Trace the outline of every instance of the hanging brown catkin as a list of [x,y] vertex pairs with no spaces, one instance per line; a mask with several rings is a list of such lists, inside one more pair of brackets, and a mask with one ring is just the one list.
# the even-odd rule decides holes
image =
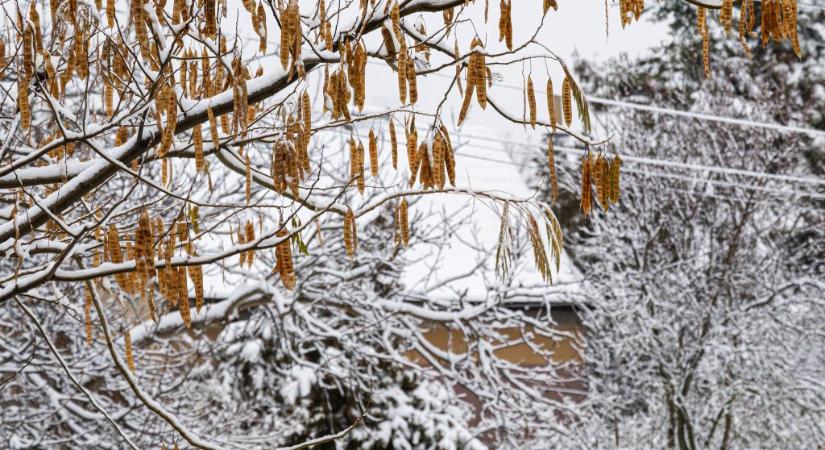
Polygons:
[[555,159],[553,143],[553,135],[551,134],[548,138],[548,144],[547,155],[550,178],[551,191],[552,197],[552,201],[555,202],[558,200],[558,183],[555,163]]
[[476,38],[474,46],[473,46],[476,50],[471,61],[473,65],[474,82],[473,82],[476,92],[476,99],[482,109],[486,109],[487,103],[487,70],[483,45],[480,39]]
[[397,161],[398,145],[396,131],[394,121],[391,117],[389,123],[389,130],[391,146],[391,153],[392,165],[393,169],[397,169]]
[[414,127],[414,121],[407,133],[407,152],[409,168],[412,176],[415,172],[414,168],[416,165],[417,134],[417,132]]
[[276,236],[284,240],[276,245],[276,268],[278,271],[285,288],[290,291],[295,288],[296,278],[292,257],[290,241],[287,230],[283,226],[276,234]]
[[308,92],[304,91],[301,98],[302,117],[304,127],[304,131],[308,137],[312,130],[311,105],[310,98]]
[[552,79],[548,77],[546,88],[546,95],[549,118],[552,129],[554,133],[556,130],[556,116],[554,96],[553,89]]
[[197,124],[193,129],[193,137],[195,152],[195,161],[196,171],[199,172],[203,171],[204,167],[204,154],[203,143],[202,128],[201,124]]
[[562,105],[565,124],[569,126],[572,122],[572,93],[571,82],[569,76],[565,76],[562,87]]
[[590,214],[591,208],[591,159],[588,154],[583,157],[581,181],[581,210],[586,217]]
[[135,361],[134,359],[132,345],[130,332],[127,328],[124,333],[125,354],[128,366],[131,372],[135,373]]
[[377,139],[375,134],[372,128],[369,133],[369,144],[368,142],[369,149],[370,167],[371,175],[375,178],[378,174],[378,156]]
[[[256,239],[254,225],[251,220],[247,220],[245,227],[245,243],[251,243]],[[249,268],[251,268],[254,261],[255,252],[253,247],[247,250],[246,261]]]
[[220,141],[218,131],[218,126],[216,118],[211,108],[208,108],[207,110],[210,127],[210,134],[213,147],[213,151],[218,151],[220,146]]
[[527,85],[527,101],[529,112],[529,117],[531,128],[535,129],[536,122],[537,118],[536,103],[534,88],[531,76],[528,74]]
[[93,334],[91,318],[91,309],[93,302],[91,287],[91,285],[87,282],[84,288],[85,297],[84,314],[85,323],[86,339],[87,345],[92,345],[94,339]]
[[416,104],[418,96],[416,76],[417,76],[415,65],[412,58],[407,58],[406,63],[407,64],[406,71],[406,75],[409,87],[408,89],[409,93],[409,100],[411,104]]
[[359,194],[364,194],[365,188],[365,174],[364,170],[365,158],[365,150],[362,142],[359,140],[357,147],[357,156],[356,160],[357,168],[357,187]]
[[401,244],[406,248],[409,244],[409,233],[408,210],[408,205],[406,199],[402,199],[399,205],[398,212],[399,229],[401,241]]
[[353,258],[355,254],[357,244],[355,232],[355,222],[354,215],[350,207],[348,208],[344,218],[344,225],[343,235],[345,248],[347,256]]
[[620,195],[620,174],[622,161],[618,155],[616,155],[611,162],[610,167],[610,202],[615,204],[618,203]]

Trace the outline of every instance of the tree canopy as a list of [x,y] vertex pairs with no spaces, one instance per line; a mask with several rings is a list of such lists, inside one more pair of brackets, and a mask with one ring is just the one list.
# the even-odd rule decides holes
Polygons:
[[[767,226],[786,217],[778,205],[758,210],[749,196],[707,212],[704,204],[674,203],[657,213],[646,204],[651,186],[635,177],[627,189],[621,149],[645,140],[677,145],[694,132],[679,126],[665,138],[645,127],[597,123],[591,115],[587,84],[603,81],[582,69],[582,78],[539,37],[546,18],[565,6],[554,1],[382,0],[358,1],[77,0],[15,1],[5,2],[0,51],[0,403],[0,438],[12,448],[83,447],[307,448],[316,445],[356,448],[482,448],[485,441],[515,448],[570,435],[585,395],[581,359],[554,360],[559,345],[578,346],[580,336],[557,323],[548,290],[570,250],[582,255],[583,273],[633,275],[642,284],[657,282],[626,247],[617,247],[616,258],[590,262],[585,255],[621,242],[629,246],[643,235],[609,237],[601,217],[592,219],[592,237],[575,239],[580,251],[562,243],[568,217],[558,216],[559,180],[552,137],[564,134],[582,151],[563,179],[585,217],[630,200],[615,219],[628,228],[639,217],[687,222],[682,235],[656,242],[657,264],[694,256],[688,241],[721,219],[708,261],[727,267],[707,274],[703,299],[725,314],[686,309],[699,323],[738,320],[730,290],[745,289],[754,308],[772,296],[755,263],[739,261],[745,251],[766,264],[804,264],[798,253],[783,259]],[[674,58],[659,80],[678,71],[698,84],[695,69],[714,82],[735,72],[711,63],[711,54],[731,55],[710,38],[724,32],[741,52],[732,66],[758,72],[747,58],[772,58],[787,65],[785,77],[808,89],[790,70],[801,55],[822,53],[805,45],[817,22],[798,13],[796,0],[726,0],[662,10],[697,19],[693,28],[674,27],[674,36],[699,36],[702,58]],[[550,134],[545,194],[521,196],[464,185],[460,132],[480,109],[494,113],[499,121]],[[768,332],[783,341],[801,337],[760,320],[746,335],[715,334],[702,328],[650,329],[649,340],[666,339],[696,372],[709,359],[724,360],[730,353],[703,354],[708,338],[753,340]],[[465,222],[474,215],[423,207],[431,198],[463,196],[496,213],[496,242],[475,242]],[[744,137],[705,129],[700,156],[725,161],[746,157],[750,144],[779,145],[779,136]],[[528,63],[522,115],[502,106],[499,69]],[[778,173],[813,143],[781,141],[782,150],[753,162],[748,170]],[[456,235],[474,251],[464,273],[445,275],[438,266]],[[649,296],[668,296],[691,280],[679,278],[655,294],[623,296],[613,307],[645,306],[650,321],[658,307]],[[775,282],[792,284],[811,312],[821,307],[800,274],[786,266]],[[793,101],[793,119],[821,127],[821,113],[804,111],[823,94],[815,90]],[[768,77],[735,85],[750,101],[779,93]],[[546,363],[528,368],[501,355],[517,344],[527,346]],[[643,0],[619,0],[622,27],[640,19]],[[430,269],[411,284],[401,274],[422,260]],[[708,424],[681,420],[669,436],[679,437]],[[779,227],[804,241],[812,220]],[[642,74],[630,72],[611,78],[611,88],[624,89]],[[602,347],[611,356],[595,360],[597,374],[626,348]],[[513,18],[529,9],[539,20],[532,30]],[[755,383],[761,386],[785,372],[784,360]],[[666,84],[648,87],[656,95],[688,95]],[[629,329],[594,328],[594,336],[615,336]],[[686,414],[691,406],[670,394],[669,405]],[[394,100],[384,106],[367,102],[376,91]],[[726,397],[707,404],[731,416]],[[484,289],[470,292],[458,283],[471,278]],[[611,386],[595,384],[592,393],[612,395]],[[446,345],[434,344],[432,335],[446,330]],[[772,120],[789,118],[779,108],[766,113]],[[613,279],[596,277],[593,286],[610,287]],[[676,42],[681,46],[696,55],[696,42]],[[694,375],[688,369],[678,381],[690,385]],[[775,404],[797,411],[787,397]],[[769,43],[792,51],[760,50]],[[694,156],[680,148],[673,159]],[[686,336],[700,344],[681,346]],[[526,286],[524,273],[539,281]],[[718,13],[720,26],[707,24]],[[561,69],[555,80],[548,66]]]

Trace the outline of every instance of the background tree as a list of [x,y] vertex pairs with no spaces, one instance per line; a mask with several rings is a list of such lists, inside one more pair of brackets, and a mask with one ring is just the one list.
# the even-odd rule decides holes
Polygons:
[[[621,58],[600,66],[581,64],[585,89],[598,96],[688,113],[681,115],[612,108],[605,127],[618,133],[613,142],[623,158],[621,202],[584,220],[564,222],[566,233],[576,235],[571,250],[574,262],[586,269],[589,298],[582,314],[588,331],[587,361],[591,369],[588,398],[572,432],[558,442],[565,448],[812,448],[825,442],[821,426],[825,392],[818,381],[823,371],[822,336],[816,324],[823,320],[823,268],[820,263],[825,240],[820,232],[824,219],[822,181],[822,118],[808,106],[821,104],[822,72],[814,69],[825,61],[821,44],[823,11],[817,8],[800,10],[799,21],[803,58],[798,60],[789,46],[750,49],[752,60],[745,57],[737,43],[713,38],[711,79],[705,79],[691,11],[677,2],[657,7],[655,17],[672,23],[673,40],[637,61]],[[562,205],[576,209],[580,201],[568,193],[578,191],[578,159],[559,157]],[[720,123],[688,116],[691,112],[744,119],[745,125]],[[747,121],[798,125],[812,133],[769,130]],[[534,159],[547,197],[551,195],[545,154]]]

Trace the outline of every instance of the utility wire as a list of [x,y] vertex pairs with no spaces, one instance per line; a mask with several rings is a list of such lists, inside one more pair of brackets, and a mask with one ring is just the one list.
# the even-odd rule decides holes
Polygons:
[[[638,103],[591,96],[585,96],[586,100],[591,103],[623,108],[640,110],[662,114],[684,117],[707,121],[731,124],[745,127],[769,129],[783,132],[807,134],[807,135],[825,137],[825,130],[821,130],[810,128],[736,118],[705,113],[699,113],[669,108],[651,106]],[[495,86],[523,92],[524,88],[506,83],[495,83]],[[428,74],[439,77],[452,79],[454,75],[438,72]],[[374,60],[368,60],[369,63],[387,67],[384,63]],[[535,89],[536,94],[546,94],[545,90]]]
[[[822,178],[775,174],[721,166],[687,163],[670,160],[620,154],[621,160],[642,164],[657,165],[699,171],[705,171],[724,174],[760,178],[777,181],[810,184],[818,186],[825,186],[825,179]],[[489,136],[483,136],[465,132],[460,130],[452,129],[451,133],[458,138],[464,137],[481,140],[487,142],[493,142],[521,147],[527,146],[543,150],[546,146],[522,141],[517,141]],[[554,150],[561,152],[571,153],[580,155],[586,153],[584,149],[561,146],[554,146]],[[417,126],[418,130],[426,133],[430,129],[425,126]],[[493,147],[485,147],[492,150],[506,152],[505,148]]]
[[[586,100],[591,103],[614,107],[639,110],[662,114],[670,115],[714,122],[731,124],[746,127],[769,129],[784,132],[799,133],[825,137],[825,130],[821,130],[809,128],[767,122],[763,122],[704,113],[698,113],[670,108],[666,108],[646,105],[640,103],[617,100],[594,96],[585,96]],[[498,83],[497,85],[506,88],[523,92],[523,88],[514,85],[503,83]],[[546,91],[539,89],[535,89],[536,94],[542,94],[546,95]],[[450,75],[439,73],[435,74],[444,77],[451,77]]]
[[[660,172],[647,171],[625,168],[621,170],[632,175],[687,181],[747,190],[758,191],[781,196],[801,196],[825,201],[825,194],[794,190],[781,190],[750,184],[742,184],[725,181],[679,175]],[[665,166],[672,166],[690,169],[697,169],[765,178],[776,177],[781,181],[792,181],[815,182],[819,184],[825,184],[823,180],[785,176],[711,166],[684,164],[664,160]],[[504,160],[471,154],[460,151],[461,144],[457,144],[456,156],[521,168],[527,167],[527,163],[516,163],[512,159]],[[469,137],[486,141],[507,144],[514,144],[542,149],[540,145],[457,132],[453,132],[455,138]],[[671,191],[725,200],[737,200],[733,197],[666,188]],[[623,161],[637,162],[641,164],[656,164],[664,161],[628,156],[621,156]],[[474,143],[468,147],[507,153],[507,149]],[[573,153],[579,155],[584,154],[586,150],[558,146],[554,146],[554,150]],[[350,133],[336,128],[327,131],[344,135]],[[806,211],[822,212],[822,210],[799,206],[798,209]],[[421,126],[416,127],[421,131],[426,132],[428,128]]]
[[[769,194],[788,195],[796,195],[809,197],[817,199],[825,199],[825,195],[798,191],[785,191],[772,189],[759,186],[749,185],[744,185],[716,180],[710,180],[702,178],[688,177],[677,175],[658,172],[645,171],[623,168],[622,171],[628,173],[640,176],[669,179],[710,184],[715,185],[737,188],[747,190],[761,191]],[[510,160],[502,160],[464,153],[456,153],[461,157],[522,168],[526,165],[517,163]],[[667,189],[672,191],[725,200],[737,200],[733,197],[685,190],[679,190],[672,188]],[[804,207],[799,207],[807,211],[823,212],[823,210]]]
[[[685,181],[692,181],[714,185],[721,185],[748,190],[753,190],[762,191],[770,194],[789,195],[797,195],[811,197],[819,199],[825,199],[825,195],[811,194],[806,192],[792,191],[780,191],[758,186],[737,184],[714,180],[681,176],[657,172],[644,171],[622,168],[623,172],[639,176],[680,180]],[[729,201],[738,200],[737,198],[730,196],[680,189],[669,187],[664,189],[668,191]],[[505,165],[523,168],[527,164],[522,164],[516,163],[510,160],[502,160],[464,153],[456,153],[463,158],[466,158],[485,161]],[[795,206],[796,209],[803,210],[809,212],[823,213],[823,209],[818,209],[799,206]],[[776,202],[785,203],[785,200],[776,197],[770,200]]]
[[698,113],[673,109],[645,105],[637,103],[624,101],[615,100],[599,97],[590,96],[586,99],[592,103],[608,106],[625,108],[651,112],[714,122],[732,124],[746,127],[770,129],[778,131],[807,134],[813,136],[821,136],[825,137],[825,130],[820,130],[802,127],[765,122],[761,122],[703,113]]
[[[660,172],[646,171],[627,168],[623,168],[621,171],[634,174],[692,182],[706,183],[714,185],[744,189],[784,195],[794,195],[807,197],[821,200],[825,200],[825,194],[795,190],[779,190],[751,184],[741,184],[721,180],[717,180],[672,174]],[[508,161],[468,154],[462,152],[457,154],[463,157],[486,161],[519,167],[523,167],[527,164],[520,164],[512,161]],[[472,148],[480,148],[490,150],[496,150],[496,148],[482,145],[473,144]],[[563,149],[573,151],[577,153],[584,153],[584,151],[576,149]],[[622,161],[628,161],[628,158],[622,157]]]
[[[787,175],[781,175],[727,167],[711,166],[700,164],[691,164],[668,160],[641,157],[629,155],[620,155],[622,161],[645,165],[653,165],[699,171],[755,178],[780,182],[811,184],[818,186],[825,186],[825,179]],[[535,144],[467,133],[456,130],[452,130],[453,135],[460,140],[462,137],[475,139],[485,142],[514,145],[521,147],[530,147],[540,150],[544,150],[544,145]],[[800,195],[818,199],[825,199],[825,194],[794,190],[789,191],[773,191],[785,194]],[[521,151],[517,149],[508,150],[502,147],[495,147],[473,142],[472,147],[501,152],[534,153]],[[562,146],[553,146],[554,151],[582,155],[587,151],[582,149]],[[507,163],[505,161],[479,156],[462,154],[480,160],[488,160],[492,162]],[[427,131],[426,126],[416,127],[423,132]],[[730,183],[717,180],[711,180],[717,184]],[[516,163],[510,163],[517,167],[521,165]],[[697,178],[691,178],[691,180],[705,180]],[[760,188],[756,190],[763,190],[768,188]]]
[[[726,167],[697,164],[683,163],[675,161],[641,157],[619,154],[623,161],[629,161],[641,164],[646,164],[657,165],[680,168],[691,170],[705,171],[735,175],[769,179],[779,181],[813,184],[821,186],[825,186],[825,179],[786,175],[771,174],[763,172],[745,170]],[[543,150],[546,146],[530,143],[477,135],[456,131],[455,136],[460,137],[465,137],[487,141],[520,146],[528,146]],[[554,150],[564,152],[578,154],[584,154],[587,150],[561,146],[554,146]],[[507,152],[503,148],[497,150]],[[495,151],[496,148],[489,148]]]

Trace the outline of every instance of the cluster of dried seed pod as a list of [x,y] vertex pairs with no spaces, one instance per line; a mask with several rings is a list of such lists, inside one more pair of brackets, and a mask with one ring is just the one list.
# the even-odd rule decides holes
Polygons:
[[298,76],[303,76],[303,64],[301,60],[302,28],[300,17],[298,0],[289,0],[287,6],[280,12],[281,18],[280,57],[280,61],[284,69],[288,69],[290,78],[297,71]]
[[[176,130],[177,120],[177,103],[173,86],[166,82],[163,83],[156,96],[155,100],[157,125],[159,129],[162,129],[161,141],[156,152],[160,158],[164,157],[172,145]],[[161,120],[161,113],[165,114],[165,120]]]
[[[801,58],[801,50],[797,33],[797,0],[762,0],[761,33],[762,43],[765,47],[770,39],[779,42],[785,39],[789,39],[797,56]],[[750,8],[750,13],[753,14],[753,6],[751,3]]]
[[298,117],[291,115],[286,119],[286,132],[283,139],[278,140],[273,147],[273,156],[271,168],[275,191],[283,195],[288,189],[296,199],[300,193],[300,183],[310,171],[310,162],[308,152],[309,141],[311,132],[308,127],[311,127],[311,120],[303,115],[308,114],[308,95],[303,95],[302,106],[298,107]]
[[[305,176],[309,169],[309,161],[304,147],[296,145],[296,141],[279,140],[274,144],[271,171],[275,190],[280,194],[285,194],[288,190],[296,199],[300,194],[300,182]],[[298,126],[302,126],[297,122],[293,122]]]
[[[107,231],[105,251],[105,258],[115,264],[123,263],[123,256],[120,244],[120,236],[116,226],[114,224],[110,224]],[[128,278],[125,273],[117,273],[115,276],[117,283],[122,290],[129,292],[133,289],[129,286]]]
[[487,92],[488,82],[492,82],[489,74],[489,70],[486,66],[484,48],[480,39],[476,36],[471,43],[471,48],[467,66],[466,85],[463,102],[459,113],[459,117],[458,121],[459,125],[464,121],[468,113],[471,101],[474,93],[478,102],[482,109],[485,109],[487,104]]
[[233,60],[232,67],[233,115],[232,130],[245,132],[247,127],[250,122],[249,118],[247,82],[251,77],[247,69],[244,65],[239,55],[236,55]]
[[196,311],[200,311],[203,306],[204,300],[203,271],[202,266],[198,265],[190,266],[187,269],[189,276],[193,282],[194,286],[196,305]]
[[334,47],[332,32],[332,26],[330,22],[327,18],[325,0],[319,0],[318,8],[320,21],[319,28],[319,37],[324,41],[326,50],[328,51],[332,51]]
[[512,35],[513,31],[512,25],[511,10],[512,7],[511,0],[500,0],[500,8],[499,31],[499,42],[504,41],[509,51],[513,51],[513,39]]
[[147,212],[145,211],[140,215],[134,237],[134,258],[136,263],[137,283],[136,289],[144,295],[148,281],[155,277],[156,270],[155,269],[154,233],[152,223]]
[[621,20],[621,24],[623,28],[634,20],[638,20],[644,8],[644,0],[619,0]]
[[[510,202],[504,200],[501,216],[499,234],[497,243],[495,267],[497,275],[502,278],[508,278],[512,261],[512,229],[510,221]],[[522,214],[518,216],[526,219],[526,227],[534,252],[534,259],[537,269],[546,281],[552,281],[549,263],[538,225],[532,211],[517,205],[517,210]],[[545,225],[550,242],[555,244],[556,238],[552,231],[550,220],[556,220],[550,209],[546,207],[544,215],[547,219]],[[556,262],[558,271],[559,261],[557,257]],[[553,249],[556,256],[555,245]]]
[[333,119],[338,119],[342,117],[347,121],[351,120],[350,114],[347,106],[351,98],[351,94],[348,84],[346,71],[342,68],[338,68],[340,69],[329,74],[325,74],[324,90],[325,96],[324,111],[330,111]]
[[[256,8],[253,2],[249,0],[243,2],[246,7],[248,2],[250,5],[249,11],[251,15],[253,29],[259,37],[259,47],[258,51],[262,54],[266,54],[267,44],[267,23],[266,14],[263,3],[259,3]],[[300,43],[298,43],[298,51],[300,51]]]
[[424,189],[443,189],[448,181],[453,187],[455,183],[455,164],[454,153],[449,135],[445,127],[442,123],[439,128],[433,128],[429,134],[431,138],[420,143],[411,163],[411,173],[410,186],[414,185],[417,179]]
[[[216,12],[217,6],[217,0],[204,0],[204,15],[205,25],[204,32],[206,37],[213,38],[217,35],[217,16]],[[114,0],[109,0],[110,2],[114,2]]]
[[[194,246],[189,238],[188,225],[181,221],[174,223],[165,241],[159,242],[158,254],[164,261],[163,267],[158,270],[155,255],[155,238],[163,235],[163,221],[157,216],[153,222],[145,210],[139,217],[133,240],[126,243],[125,257],[135,262],[135,271],[115,274],[118,286],[125,292],[133,296],[139,294],[146,300],[149,314],[153,320],[158,320],[154,299],[154,289],[151,281],[156,278],[161,295],[174,306],[178,306],[182,317],[187,327],[191,326],[188,295],[187,269],[183,267],[173,267],[172,260],[178,241],[190,255],[194,254]],[[104,247],[104,257],[113,263],[118,264],[124,261],[123,250],[120,245],[120,238],[116,225],[110,224],[108,229]],[[194,285],[198,306],[203,304],[203,282],[202,269],[198,266],[193,266],[188,269]]]
[[548,257],[545,250],[545,246],[543,241],[538,223],[533,215],[529,213],[527,221],[528,223],[527,230],[529,239],[530,239],[533,250],[535,267],[545,281],[552,281],[552,274]]
[[[203,281],[202,270],[201,266],[177,267],[173,265],[172,260],[176,248],[180,244],[190,256],[196,254],[194,246],[189,235],[189,226],[184,220],[179,220],[172,223],[165,242],[159,243],[158,254],[164,261],[163,267],[157,270],[157,280],[160,293],[170,304],[177,307],[186,327],[191,328],[191,315],[188,288],[187,272],[192,280],[196,297],[196,304],[203,304]],[[154,227],[160,236],[164,224],[160,218],[156,218]],[[150,309],[154,308],[151,301],[152,295],[150,290]]]
[[353,92],[353,101],[354,105],[359,111],[363,110],[365,100],[366,84],[366,70],[367,56],[365,47],[363,41],[358,41],[354,49],[349,50],[349,42],[345,41],[344,45],[347,49],[343,52],[347,58],[347,71],[350,85]]
[[618,203],[620,195],[620,175],[622,159],[617,155],[610,159],[601,154],[597,155],[589,152],[583,157],[581,171],[582,190],[581,197],[581,209],[585,216],[590,214],[592,207],[592,188],[595,187],[597,201],[602,210],[607,212],[612,204]]

